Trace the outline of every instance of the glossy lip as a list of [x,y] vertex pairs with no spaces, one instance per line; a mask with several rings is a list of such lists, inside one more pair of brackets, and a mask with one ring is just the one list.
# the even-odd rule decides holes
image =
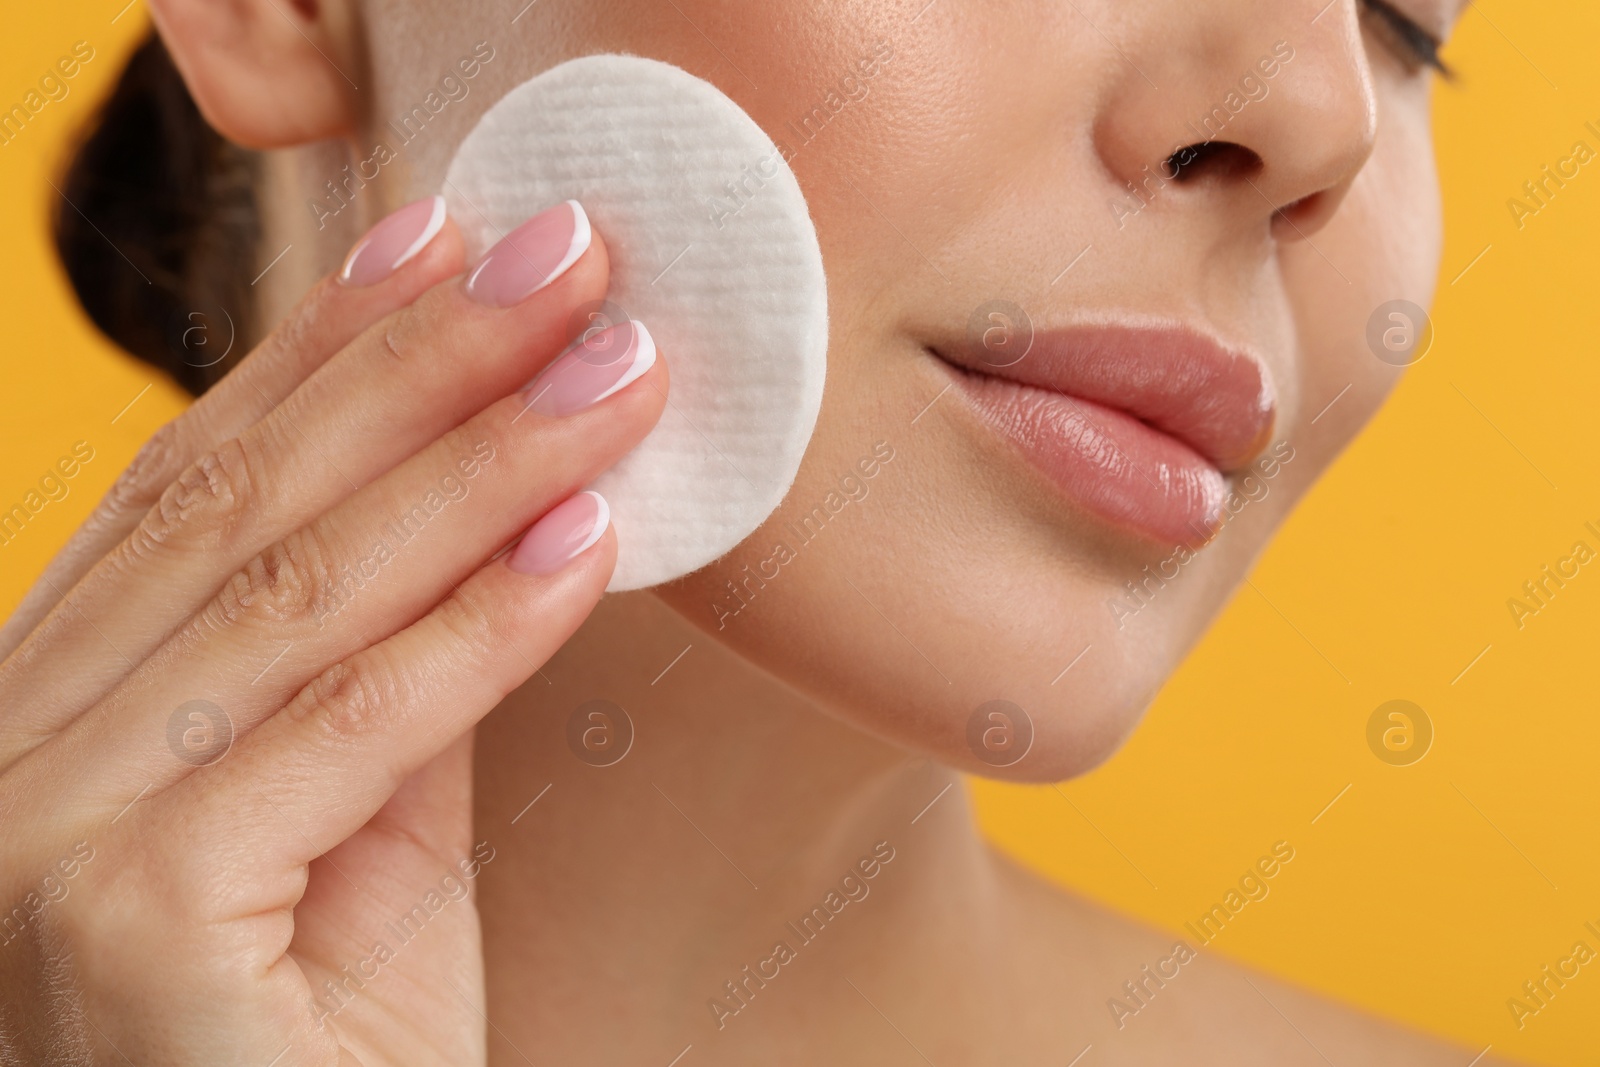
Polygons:
[[1015,445],[1072,500],[1103,519],[1165,544],[1197,544],[1212,538],[1229,487],[1225,473],[1245,467],[1270,440],[1275,414],[1275,394],[1261,361],[1180,324],[1136,326],[1097,325],[1037,333],[1022,358],[1002,357],[971,343],[928,348],[950,371],[975,409],[990,427]]

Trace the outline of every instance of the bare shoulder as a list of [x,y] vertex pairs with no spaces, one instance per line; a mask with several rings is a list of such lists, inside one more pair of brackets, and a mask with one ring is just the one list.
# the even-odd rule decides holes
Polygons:
[[1048,990],[1061,1032],[1040,1039],[1076,1051],[1092,1047],[1096,1065],[1177,1062],[1198,1065],[1316,1065],[1351,1063],[1421,1067],[1506,1067],[1510,1063],[1375,1016],[1227,959],[1217,948],[1147,926],[1059,888],[1001,856],[998,862],[1015,921],[1020,996]]

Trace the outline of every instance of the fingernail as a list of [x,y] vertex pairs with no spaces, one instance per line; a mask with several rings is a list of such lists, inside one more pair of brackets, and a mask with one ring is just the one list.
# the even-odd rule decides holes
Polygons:
[[592,232],[587,215],[578,201],[571,200],[532,217],[492,247],[473,271],[466,282],[467,293],[479,302],[496,307],[508,307],[520,302],[560,277],[590,247]]
[[609,525],[609,505],[599,493],[584,491],[556,506],[531,527],[510,557],[508,564],[511,570],[527,575],[550,575],[561,570],[599,540]]
[[573,345],[525,388],[524,395],[530,398],[526,409],[545,416],[565,416],[585,409],[616,393],[643,375],[656,362],[656,345],[642,322],[631,320],[590,334]]
[[445,201],[437,195],[413,202],[395,211],[376,224],[351,250],[338,277],[346,285],[359,288],[373,285],[387,278],[421,251],[441,229],[446,217]]

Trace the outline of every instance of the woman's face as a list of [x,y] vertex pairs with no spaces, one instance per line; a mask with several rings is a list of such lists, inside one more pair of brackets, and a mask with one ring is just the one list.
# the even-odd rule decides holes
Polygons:
[[[786,503],[732,555],[658,594],[708,633],[868,731],[975,771],[1050,780],[1080,772],[1110,754],[1231,592],[1294,502],[1377,408],[1407,360],[1407,313],[1389,302],[1430,303],[1439,251],[1438,205],[1429,134],[1429,80],[1388,13],[1323,0],[538,0],[514,20],[498,1],[468,11],[431,0],[374,0],[365,12],[382,99],[397,111],[481,39],[496,52],[446,135],[407,149],[414,192],[431,191],[467,125],[505,89],[568,57],[612,50],[662,58],[714,82],[787,148],[816,223],[828,274],[832,330],[826,398],[808,456]],[[1397,12],[1442,37],[1461,0],[1392,0]]]

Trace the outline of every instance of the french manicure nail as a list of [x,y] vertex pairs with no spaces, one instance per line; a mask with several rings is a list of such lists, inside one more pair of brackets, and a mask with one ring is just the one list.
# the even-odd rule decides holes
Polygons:
[[570,200],[533,216],[493,246],[471,273],[466,283],[466,290],[473,299],[493,307],[508,307],[520,302],[559,278],[590,247],[592,232],[586,212],[576,200]]
[[446,207],[442,197],[437,195],[416,201],[398,209],[377,223],[350,251],[338,277],[346,285],[357,288],[369,286],[383,281],[416,255],[438,234],[446,219]]
[[560,571],[600,539],[609,525],[609,506],[602,496],[592,491],[583,491],[553,508],[533,525],[513,552],[508,562],[510,570],[529,575],[549,575]]
[[564,416],[583,410],[613,395],[643,375],[656,361],[656,346],[645,325],[635,319],[586,335],[559,357],[525,388],[524,393],[529,399],[526,409],[545,416]]

